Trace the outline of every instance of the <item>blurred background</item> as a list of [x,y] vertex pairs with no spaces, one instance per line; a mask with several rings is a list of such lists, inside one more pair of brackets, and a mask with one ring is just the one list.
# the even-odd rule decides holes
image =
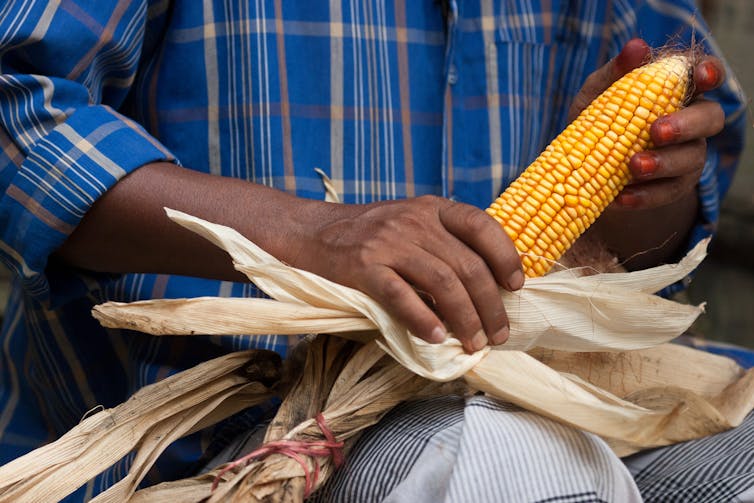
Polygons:
[[[679,301],[696,303],[707,302],[707,313],[699,319],[692,329],[695,335],[754,348],[754,130],[750,130],[744,155],[728,196],[724,202],[718,235],[710,251],[710,255],[700,267],[689,289],[678,297]],[[754,0],[699,0],[700,11],[709,24],[714,36],[750,99],[754,96]],[[9,273],[0,265],[0,317],[7,301]],[[747,116],[750,124],[754,121],[751,106]]]
[[[729,193],[723,203],[718,235],[710,250],[710,255],[701,265],[694,280],[688,290],[680,299],[696,303],[707,302],[707,313],[699,318],[693,329],[696,334],[711,339],[735,343],[754,348],[754,128],[749,127],[746,148]],[[749,99],[748,124],[753,124],[754,116],[751,100],[754,95],[754,57],[751,52],[754,47],[754,0],[701,0],[699,4],[702,14],[709,24],[712,32],[733,71],[738,78]]]

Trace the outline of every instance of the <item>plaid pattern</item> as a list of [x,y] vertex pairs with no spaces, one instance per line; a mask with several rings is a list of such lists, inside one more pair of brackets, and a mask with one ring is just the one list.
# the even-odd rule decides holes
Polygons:
[[[305,197],[324,198],[324,189],[313,168],[324,169],[345,201],[358,203],[435,193],[484,208],[564,125],[569,103],[588,74],[616,54],[625,42],[638,34],[654,45],[697,37],[712,53],[717,51],[691,1],[510,0],[449,1],[447,21],[435,0],[400,2],[251,0],[247,2],[144,0],[11,0],[0,5],[0,259],[17,274],[0,339],[0,464],[64,433],[95,405],[114,406],[140,387],[221,352],[250,347],[271,348],[283,354],[295,339],[277,336],[179,339],[157,338],[100,328],[89,315],[92,304],[106,300],[131,301],[158,297],[258,295],[253,286],[156,275],[95,276],[67,269],[49,260],[97,198],[126,174],[149,162],[168,159],[192,169],[259,182]],[[731,77],[722,89],[709,95],[723,105],[727,115],[726,133],[712,140],[700,190],[704,211],[694,239],[713,231],[721,196],[728,187],[742,143],[745,115],[743,94]],[[168,451],[148,482],[184,475],[215,437],[214,429],[179,442]],[[126,458],[78,493],[95,494],[118,478],[129,465]],[[262,407],[234,420],[237,428],[247,428],[265,413]]]

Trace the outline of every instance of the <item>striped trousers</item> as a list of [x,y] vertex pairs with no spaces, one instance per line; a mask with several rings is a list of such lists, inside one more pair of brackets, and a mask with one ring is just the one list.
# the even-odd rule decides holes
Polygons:
[[483,396],[449,396],[401,404],[362,436],[341,469],[311,500],[321,502],[408,502],[412,503],[465,502],[637,502],[642,501],[673,502],[733,502],[754,501],[754,413],[737,429],[698,440],[643,452],[620,460],[598,436],[571,428],[508,404]]
[[[561,424],[495,399],[478,396],[447,396],[403,403],[366,431],[348,455],[344,464],[309,501],[316,503],[369,503],[373,502],[446,503],[540,502],[546,503],[626,502],[754,502],[754,412],[736,429],[705,438],[647,451],[622,459],[618,458],[599,437]],[[257,447],[264,435],[264,427],[248,432],[227,448],[208,468],[239,457]]]

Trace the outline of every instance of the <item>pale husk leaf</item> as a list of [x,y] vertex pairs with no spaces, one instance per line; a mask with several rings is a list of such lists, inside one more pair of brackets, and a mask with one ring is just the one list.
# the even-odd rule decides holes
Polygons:
[[[495,349],[522,350],[539,347],[572,351],[599,351],[640,349],[668,341],[686,330],[703,310],[702,306],[691,306],[661,299],[642,291],[641,281],[631,282],[631,274],[621,275],[620,286],[613,285],[607,274],[581,278],[561,272],[553,280],[547,277],[530,279],[518,293],[501,292],[510,319],[511,337],[507,343]],[[363,315],[379,328],[382,334],[379,342],[389,354],[416,373],[430,379],[449,381],[461,376],[482,358],[482,354],[466,355],[453,337],[439,345],[430,345],[412,335],[391,317],[375,302],[363,293],[282,263],[230,228],[210,223],[182,213],[168,210],[169,216],[180,224],[212,241],[230,254],[237,269],[243,272],[272,298],[287,304],[307,305],[341,312],[344,317]],[[147,301],[148,309],[139,312],[139,302],[126,309],[109,303],[98,306],[92,314],[117,327],[127,319],[130,327],[150,332],[150,318],[160,306],[159,302]],[[688,274],[704,256],[706,242],[696,247],[678,267],[661,266],[652,270],[655,286],[659,277],[666,286]],[[255,321],[244,327],[239,319],[232,325],[241,333],[269,333]],[[181,320],[184,331],[205,314],[194,310]],[[164,324],[176,307],[168,304],[158,323]],[[329,330],[317,325],[322,332],[337,333],[340,328],[334,323]],[[295,326],[281,333],[291,333],[302,328],[294,317]],[[281,313],[294,311],[294,307],[281,307]],[[249,303],[257,303],[258,299],[239,299]],[[279,319],[276,329],[285,324],[285,319]],[[366,341],[373,333],[362,336]],[[99,314],[106,311],[107,319]]]
[[373,330],[377,328],[371,321],[356,313],[348,313],[338,310],[260,298],[233,298],[200,297],[187,299],[166,299],[148,300],[130,303],[110,302],[95,306],[93,314],[103,326],[127,328],[155,335],[259,335],[265,334],[296,335],[306,333],[338,333],[356,331]]
[[[0,502],[58,501],[139,446],[134,473],[122,485],[114,487],[114,493],[129,494],[144,474],[146,469],[167,444],[155,439],[153,435],[173,436],[190,431],[207,416],[226,417],[241,409],[271,398],[270,389],[239,374],[238,369],[247,364],[258,351],[247,351],[222,356],[143,388],[137,392],[127,401],[113,409],[103,410],[87,418],[56,441],[41,447],[0,467]],[[239,400],[228,400],[232,395]]]
[[[540,348],[573,352],[638,350],[661,344],[681,334],[702,311],[702,306],[691,306],[661,299],[649,293],[681,279],[692,271],[704,257],[707,242],[700,243],[680,264],[655,268],[640,273],[602,274],[584,277],[565,271],[547,277],[530,279],[519,293],[502,293],[511,324],[511,339],[504,345],[466,354],[457,339],[450,338],[441,344],[429,344],[413,336],[365,294],[281,263],[233,230],[173,211],[167,211],[172,219],[209,239],[229,252],[237,269],[244,272],[272,297],[282,302],[323,307],[348,314],[361,313],[380,329],[377,344],[404,366],[419,375],[437,381],[448,381],[463,377],[475,388],[594,433],[640,446],[661,445],[677,440],[680,431],[696,432],[673,412],[679,403],[664,403],[662,410],[640,407],[573,374],[557,371],[518,350]],[[711,424],[723,424],[718,414]],[[364,338],[374,337],[374,332],[364,332]]]

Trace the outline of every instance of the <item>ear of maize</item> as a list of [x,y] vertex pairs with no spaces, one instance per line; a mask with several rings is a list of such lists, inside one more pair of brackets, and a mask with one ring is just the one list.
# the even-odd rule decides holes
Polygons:
[[591,103],[485,211],[499,222],[513,241],[520,253],[525,274],[529,277],[544,275],[613,200],[630,179],[629,160],[633,154],[651,147],[650,127],[657,118],[682,108],[690,83],[691,59],[683,55],[674,55],[659,59],[636,69],[619,79]]

